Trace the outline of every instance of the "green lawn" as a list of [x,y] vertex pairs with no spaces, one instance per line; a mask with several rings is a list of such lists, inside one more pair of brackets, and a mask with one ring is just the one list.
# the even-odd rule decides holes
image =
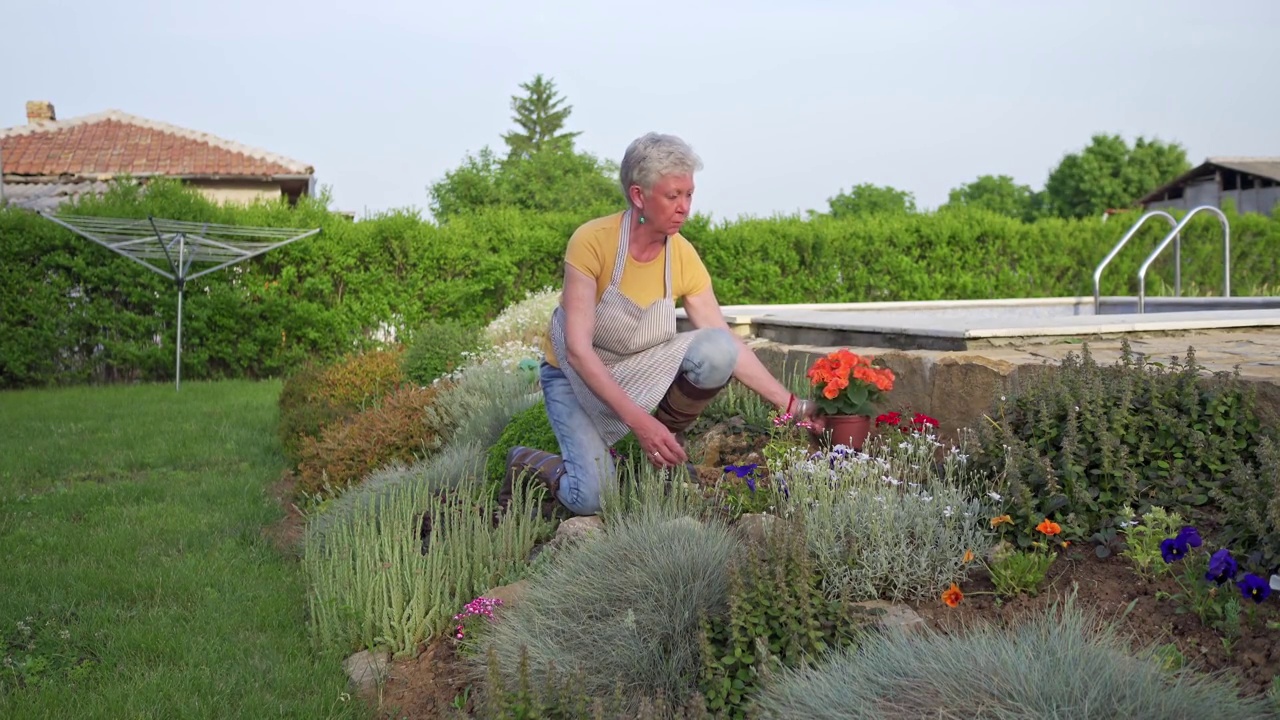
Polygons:
[[185,382],[178,393],[171,384],[0,392],[0,654],[0,717],[203,718],[360,717],[360,708],[347,694],[339,658],[318,658],[312,650],[305,627],[305,587],[297,560],[281,555],[261,531],[282,516],[267,490],[284,468],[274,433],[279,382]]

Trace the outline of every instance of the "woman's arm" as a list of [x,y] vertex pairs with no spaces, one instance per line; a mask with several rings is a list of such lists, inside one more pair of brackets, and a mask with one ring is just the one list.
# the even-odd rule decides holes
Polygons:
[[564,308],[566,341],[568,357],[559,360],[569,363],[591,391],[625,423],[631,428],[649,460],[656,461],[653,455],[656,451],[660,459],[671,465],[681,464],[687,461],[687,457],[672,433],[658,420],[634,402],[614,379],[595,351],[593,345],[596,282],[592,277],[566,264],[562,303]]
[[[730,331],[739,346],[739,360],[734,372],[734,377],[781,411],[796,411],[791,391],[775,378],[737,334]],[[684,297],[684,308],[691,323],[697,328],[715,327],[730,330],[712,288],[709,287],[701,292]]]

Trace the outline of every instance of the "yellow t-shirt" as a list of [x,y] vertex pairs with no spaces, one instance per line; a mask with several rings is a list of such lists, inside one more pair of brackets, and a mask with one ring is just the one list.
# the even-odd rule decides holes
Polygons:
[[[687,296],[702,292],[712,285],[711,278],[697,251],[687,239],[678,233],[669,237],[666,249],[649,262],[637,262],[629,253],[618,286],[621,293],[643,308],[664,297],[666,253],[671,255],[672,295],[677,302]],[[619,236],[623,214],[617,213],[587,222],[578,228],[571,237],[566,250],[565,263],[596,279],[596,300],[599,301],[610,282],[619,247]],[[543,344],[547,363],[559,367],[549,337]]]

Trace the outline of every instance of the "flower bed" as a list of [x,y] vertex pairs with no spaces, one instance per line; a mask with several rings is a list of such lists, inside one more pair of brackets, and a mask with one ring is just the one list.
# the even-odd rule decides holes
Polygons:
[[[800,674],[801,659],[821,657],[823,649],[864,648],[890,659],[908,657],[913,639],[879,631],[857,604],[872,599],[911,607],[926,620],[921,637],[963,672],[965,653],[994,652],[973,663],[1026,674],[1102,662],[1112,675],[1101,698],[1085,683],[1061,683],[1052,702],[1154,708],[1175,714],[1215,703],[1223,717],[1265,716],[1280,660],[1280,577],[1270,577],[1275,524],[1265,509],[1278,495],[1265,474],[1275,449],[1229,381],[1201,394],[1185,369],[1169,383],[1140,367],[1141,383],[1116,370],[1102,384],[1068,363],[1066,379],[993,405],[992,427],[952,443],[936,436],[936,420],[893,404],[892,382],[867,359],[834,352],[809,382],[842,391],[858,387],[857,410],[874,416],[874,427],[859,451],[815,441],[794,418],[778,415],[735,384],[719,396],[689,435],[691,457],[701,465],[697,478],[667,477],[635,459],[625,439],[616,449],[621,486],[607,498],[602,539],[552,544],[531,497],[512,517],[450,522],[458,508],[498,513],[485,499],[486,463],[519,435],[544,433],[530,362],[544,296],[483,334],[504,351],[475,353],[439,384],[439,411],[453,430],[444,446],[411,466],[388,467],[331,501],[311,522],[309,566],[324,592],[316,635],[334,649],[387,646],[402,656],[383,692],[402,706],[442,715],[455,703],[458,716],[564,712],[601,703],[602,716],[744,717],[750,707],[775,715],[798,708],[794,688],[852,688],[846,697],[880,697],[892,683],[845,656]],[[1176,439],[1212,450],[1196,466],[1179,459],[1207,492],[1182,505],[1157,473],[1144,473],[1132,460],[1166,460],[1150,438],[1129,454],[1130,437]],[[1044,623],[1065,644],[1039,668],[959,631],[975,619],[1016,635],[1023,622]],[[904,694],[920,715],[984,702],[939,676],[917,678],[935,696]],[[1133,646],[1092,630],[1092,621],[1054,609],[1066,598],[1136,637]],[[1147,399],[1159,422],[1140,409],[1116,414],[1107,388]],[[528,580],[525,596],[500,604],[486,599],[485,588]],[[1205,670],[1224,670],[1240,687],[1198,680],[1176,692],[1160,691]],[[424,513],[447,535],[424,545],[419,534]],[[1181,435],[1167,399],[1179,399],[1193,431]],[[1228,431],[1246,459],[1233,462],[1219,436]],[[466,493],[467,503],[442,504],[454,487]],[[1232,472],[1232,486],[1203,474]],[[1093,405],[1072,411],[1083,393]],[[1105,449],[1079,449],[1088,437]],[[1017,704],[1017,692],[991,701]]]

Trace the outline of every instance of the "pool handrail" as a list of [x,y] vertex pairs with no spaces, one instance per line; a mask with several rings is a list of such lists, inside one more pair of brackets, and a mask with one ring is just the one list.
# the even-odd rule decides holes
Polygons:
[[[1094,315],[1100,314],[1100,281],[1103,270],[1108,265],[1124,246],[1148,219],[1157,216],[1165,218],[1176,231],[1178,224],[1175,218],[1169,213],[1162,210],[1152,210],[1141,216],[1130,228],[1095,269],[1093,276],[1094,302]],[[1175,258],[1179,267],[1175,272],[1175,294],[1180,297],[1180,240],[1175,246]]]

